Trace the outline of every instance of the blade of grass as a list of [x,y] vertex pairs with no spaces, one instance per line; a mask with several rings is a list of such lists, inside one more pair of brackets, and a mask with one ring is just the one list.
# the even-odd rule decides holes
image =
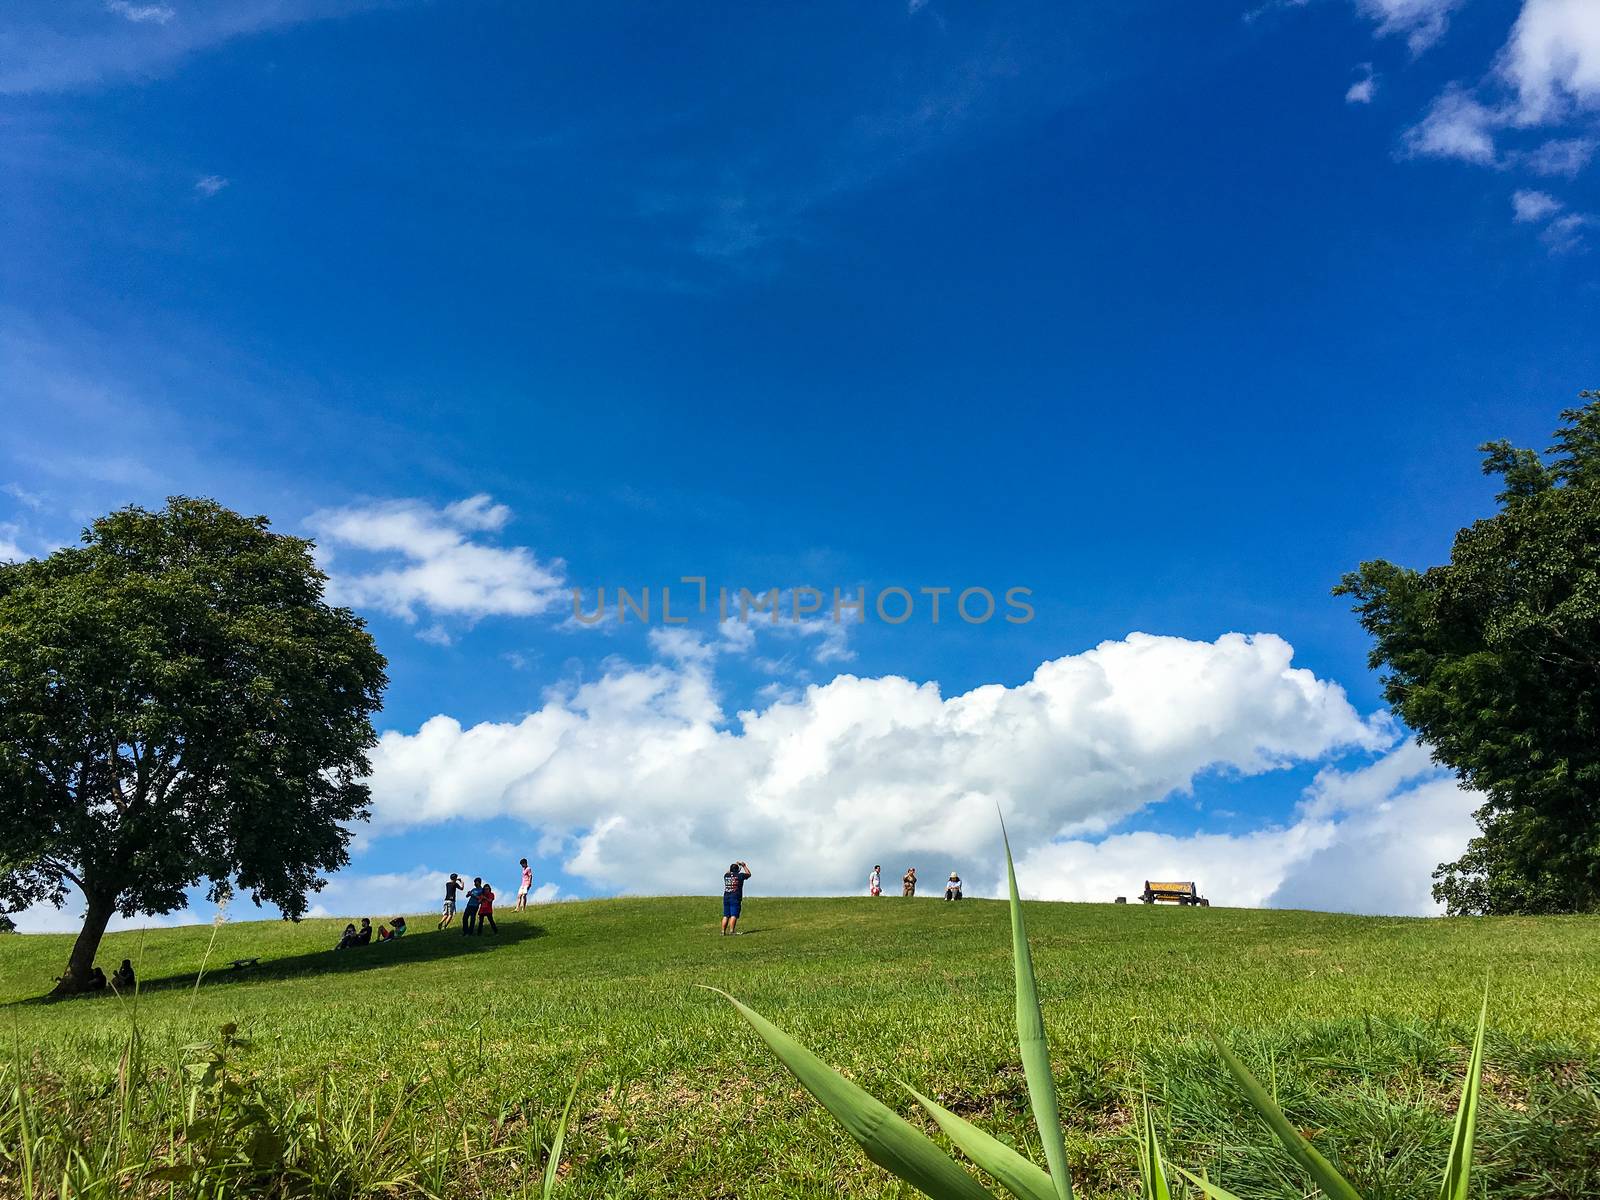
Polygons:
[[1147,1098],[1142,1098],[1142,1109],[1140,1129],[1140,1171],[1144,1197],[1148,1200],[1171,1200],[1171,1195],[1154,1129]]
[[542,1190],[542,1200],[551,1200],[557,1180],[560,1160],[570,1115],[581,1078],[579,1075],[574,1080],[551,1143],[550,1151],[544,1172]]
[[868,1093],[826,1065],[799,1042],[726,992],[709,987],[732,1003],[804,1087],[828,1110],[863,1148],[872,1161],[936,1200],[994,1200],[993,1196],[926,1137]]
[[1002,817],[1001,823],[1008,873],[1016,997],[1016,1010],[1020,1054],[1028,1087],[1031,1106],[1057,1200],[1070,1200],[1072,1193],[1058,1104],[1023,914],[1016,879],[1013,860]]
[[951,1112],[907,1084],[902,1084],[933,1118],[940,1128],[975,1164],[994,1178],[1020,1200],[1055,1200],[1056,1192],[1048,1174],[1008,1145]]
[[1212,1183],[1207,1179],[1201,1176],[1197,1176],[1179,1165],[1173,1168],[1196,1186],[1200,1188],[1204,1195],[1214,1200],[1240,1200],[1234,1194]]
[[1450,1150],[1440,1192],[1440,1200],[1469,1200],[1469,1186],[1482,1066],[1482,1057],[1487,1011],[1488,987],[1486,983],[1475,1037],[1455,1121]]
[[1307,1170],[1317,1185],[1332,1200],[1361,1200],[1359,1194],[1319,1152],[1295,1129],[1260,1083],[1234,1055],[1220,1039],[1214,1039],[1217,1048],[1228,1068],[1244,1090],[1251,1103],[1264,1118],[1288,1153]]

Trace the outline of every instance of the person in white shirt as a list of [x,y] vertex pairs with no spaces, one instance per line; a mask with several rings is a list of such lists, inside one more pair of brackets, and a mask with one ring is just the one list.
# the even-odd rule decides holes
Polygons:
[[948,879],[944,895],[945,901],[957,901],[963,899],[962,888],[962,882],[956,872],[951,872]]
[[881,884],[881,865],[875,865],[869,876],[869,894],[874,897],[880,896],[882,891]]

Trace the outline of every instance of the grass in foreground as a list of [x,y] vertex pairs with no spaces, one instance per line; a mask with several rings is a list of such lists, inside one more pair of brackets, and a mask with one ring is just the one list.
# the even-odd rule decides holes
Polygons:
[[[731,989],[876,1095],[900,1095],[897,1078],[1044,1163],[1029,1131],[1027,1086],[1017,1056],[1007,906],[984,901],[752,900],[744,938],[717,937],[715,899],[622,900],[558,905],[502,916],[500,938],[435,933],[424,915],[401,945],[328,954],[344,921],[230,924],[219,931],[210,964],[260,955],[256,971],[216,971],[192,989],[210,927],[110,936],[100,961],[133,957],[145,983],[135,1007],[108,996],[34,1004],[64,960],[68,938],[0,938],[0,996],[16,1051],[0,1088],[0,1154],[14,1154],[20,1117],[60,1134],[53,1162],[35,1164],[35,1195],[57,1194],[67,1146],[78,1145],[80,1194],[119,1195],[147,1154],[181,1170],[229,1101],[206,1094],[192,1123],[185,1112],[209,1054],[225,1053],[238,1102],[276,1115],[257,1176],[242,1168],[231,1188],[285,1195],[538,1195],[554,1130],[576,1074],[583,1072],[556,1194],[573,1196],[874,1197],[911,1194],[870,1165],[702,982]],[[1027,904],[1028,927],[1078,1195],[1124,1195],[1138,1186],[1136,1093],[1146,1088],[1166,1156],[1247,1196],[1304,1196],[1305,1179],[1232,1086],[1207,1037],[1223,1032],[1301,1130],[1369,1197],[1435,1197],[1484,975],[1495,980],[1475,1172],[1489,1196],[1584,1196],[1600,1189],[1600,919],[1578,918],[1413,921],[1285,912]],[[127,1089],[129,1030],[136,1019],[143,1081]],[[190,1183],[146,1179],[137,1194],[195,1194]],[[16,1161],[0,1163],[0,1194],[21,1194]],[[896,1109],[935,1133],[910,1100]]]

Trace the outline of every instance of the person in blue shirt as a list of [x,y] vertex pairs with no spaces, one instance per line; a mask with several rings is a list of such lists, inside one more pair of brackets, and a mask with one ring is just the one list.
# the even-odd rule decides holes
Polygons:
[[478,920],[478,911],[483,891],[483,883],[481,878],[475,877],[473,882],[475,886],[467,891],[462,920],[462,934],[467,935],[477,932]]
[[737,922],[741,912],[744,884],[752,877],[748,864],[742,861],[733,862],[724,876],[722,935],[726,936],[737,934]]

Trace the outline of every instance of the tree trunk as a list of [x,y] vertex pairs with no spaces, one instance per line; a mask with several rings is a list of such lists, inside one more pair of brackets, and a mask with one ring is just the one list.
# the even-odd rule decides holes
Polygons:
[[89,990],[94,959],[109,920],[115,910],[115,899],[110,897],[89,896],[83,925],[72,949],[66,970],[51,993],[56,996],[70,995]]

